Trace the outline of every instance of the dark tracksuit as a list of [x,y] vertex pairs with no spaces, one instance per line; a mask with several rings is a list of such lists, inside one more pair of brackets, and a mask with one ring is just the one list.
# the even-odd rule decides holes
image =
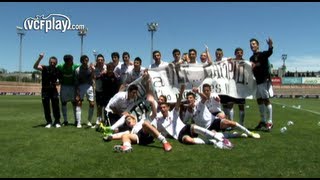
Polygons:
[[41,88],[42,103],[44,111],[45,118],[47,122],[47,124],[52,124],[51,111],[50,106],[50,102],[51,100],[51,104],[54,118],[55,118],[54,124],[60,124],[60,115],[59,100],[59,96],[56,85],[58,77],[58,69],[55,67],[46,66],[42,66],[42,90]]

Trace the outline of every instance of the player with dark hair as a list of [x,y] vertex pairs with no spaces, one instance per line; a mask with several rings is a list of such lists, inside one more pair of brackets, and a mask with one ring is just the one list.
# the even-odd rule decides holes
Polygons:
[[[268,38],[266,41],[269,47],[267,51],[260,52],[259,48],[259,44],[258,40],[253,38],[254,39],[250,39],[250,47],[253,53],[254,54],[250,57],[250,61],[252,65],[252,69],[257,85],[257,91],[256,95],[257,101],[259,108],[261,119],[258,125],[255,129],[259,129],[266,128],[267,132],[271,130],[273,126],[272,117],[272,105],[269,98],[273,97],[273,91],[271,77],[270,66],[268,58],[272,55],[273,51],[273,42],[271,38]],[[266,118],[265,111],[267,115]]]
[[39,65],[40,61],[44,58],[44,53],[41,53],[38,59],[35,63],[33,67],[34,69],[39,70],[42,72],[42,86],[41,91],[42,103],[44,111],[45,118],[47,123],[45,127],[46,128],[50,128],[52,124],[51,112],[50,107],[50,100],[53,113],[53,115],[55,119],[54,124],[56,128],[60,128],[61,127],[60,122],[60,113],[59,100],[59,96],[58,91],[56,86],[58,82],[57,83],[58,80],[59,72],[56,66],[58,62],[57,58],[53,56],[49,58],[49,65],[47,66],[43,65]]
[[58,68],[60,77],[59,76],[59,81],[61,85],[60,92],[60,97],[62,113],[64,120],[63,125],[68,125],[67,110],[67,102],[71,102],[73,105],[73,111],[75,122],[75,126],[76,124],[76,114],[75,93],[75,69],[79,67],[81,65],[75,64],[73,62],[73,56],[69,54],[67,54],[63,57],[64,61],[64,64],[60,64],[56,67]]
[[80,58],[81,66],[78,67],[75,71],[75,82],[76,98],[75,96],[76,104],[76,114],[77,128],[81,128],[82,127],[81,122],[82,104],[84,97],[85,96],[86,96],[89,103],[88,118],[88,122],[87,124],[90,128],[93,124],[91,123],[93,115],[94,109],[94,94],[93,85],[94,73],[94,69],[93,65],[89,65],[89,59],[87,55],[82,55]]

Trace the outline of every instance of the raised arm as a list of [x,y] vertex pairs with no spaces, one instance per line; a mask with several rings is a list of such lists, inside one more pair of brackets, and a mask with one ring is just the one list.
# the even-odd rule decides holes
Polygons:
[[194,87],[193,87],[192,91],[196,94],[199,94],[201,98],[201,102],[204,103],[210,98],[208,97],[203,93],[202,92],[200,93],[198,88]]
[[269,47],[269,48],[273,48],[273,42],[271,38],[269,37],[266,41]]
[[179,110],[182,98],[182,96],[184,92],[185,88],[185,84],[181,84],[180,89],[179,96],[176,103],[175,108],[177,110]]
[[42,69],[42,65],[39,65],[40,61],[43,59],[44,55],[44,53],[40,53],[38,58],[33,67],[34,69],[42,71],[43,67]]
[[212,65],[212,58],[210,54],[209,49],[207,45],[205,45],[206,49],[206,52],[208,60],[208,64],[211,65]]

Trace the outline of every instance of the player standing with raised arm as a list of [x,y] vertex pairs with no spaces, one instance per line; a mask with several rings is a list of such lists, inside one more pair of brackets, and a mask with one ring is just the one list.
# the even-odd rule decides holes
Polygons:
[[58,70],[56,66],[58,62],[57,58],[53,56],[49,58],[49,66],[42,65],[38,65],[43,58],[45,53],[41,53],[38,59],[35,63],[33,67],[34,69],[39,70],[42,72],[42,87],[41,91],[42,103],[44,111],[45,118],[47,123],[45,127],[46,128],[50,128],[52,124],[51,112],[50,107],[50,102],[51,100],[51,104],[54,118],[55,118],[54,124],[56,128],[61,128],[60,121],[59,96],[58,92],[57,87],[56,87],[59,74]]
[[[273,93],[269,63],[269,59],[268,58],[272,55],[273,51],[273,42],[271,38],[268,38],[266,41],[269,47],[267,51],[260,52],[259,49],[259,43],[257,39],[251,39],[250,42],[250,47],[253,53],[254,54],[250,57],[250,61],[252,64],[252,68],[254,76],[256,80],[257,86],[257,91],[256,95],[257,101],[259,108],[261,119],[258,125],[255,129],[260,129],[263,127],[265,127],[267,131],[271,130],[273,126],[272,117],[272,106],[270,101],[269,98],[273,97]],[[267,116],[266,118],[265,112],[266,110]]]

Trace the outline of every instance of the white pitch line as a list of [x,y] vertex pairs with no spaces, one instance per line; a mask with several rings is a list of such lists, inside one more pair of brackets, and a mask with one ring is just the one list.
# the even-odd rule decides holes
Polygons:
[[301,110],[313,113],[319,115],[320,115],[320,112],[309,110],[300,108],[296,108],[285,104],[275,103],[277,102],[271,102],[274,104],[280,105],[288,107],[295,109]]

